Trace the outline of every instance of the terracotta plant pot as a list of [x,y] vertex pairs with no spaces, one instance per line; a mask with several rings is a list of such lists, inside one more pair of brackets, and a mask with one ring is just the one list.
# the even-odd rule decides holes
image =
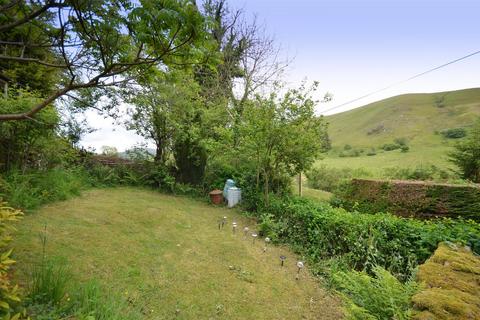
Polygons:
[[212,203],[216,205],[221,204],[223,201],[223,193],[221,190],[215,189],[217,190],[214,190],[209,193],[210,197]]

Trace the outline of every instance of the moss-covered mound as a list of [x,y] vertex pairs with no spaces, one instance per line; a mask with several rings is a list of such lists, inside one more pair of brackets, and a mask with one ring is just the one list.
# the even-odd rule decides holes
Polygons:
[[413,318],[418,320],[443,319],[480,319],[480,257],[473,254],[469,248],[449,243],[441,243],[432,257],[419,267],[417,278],[425,287],[412,298],[415,310]]

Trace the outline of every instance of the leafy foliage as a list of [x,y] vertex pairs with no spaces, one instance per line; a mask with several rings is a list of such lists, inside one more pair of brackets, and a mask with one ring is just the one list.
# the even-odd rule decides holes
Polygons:
[[410,319],[411,312],[410,307],[410,301],[412,296],[418,289],[418,284],[412,279],[403,284],[386,270],[380,267],[376,266],[372,268],[373,276],[363,272],[352,271],[342,272],[338,272],[333,275],[333,281],[340,291],[344,293],[344,297],[347,303],[347,312],[350,319],[376,319],[387,320],[391,319],[404,320]]
[[[60,154],[69,153],[68,144],[57,136],[55,130],[59,122],[58,114],[54,108],[46,108],[37,115],[37,121],[14,122],[0,122],[0,171],[6,171],[14,169],[19,169],[23,170],[28,167],[43,168],[58,164],[61,160]],[[28,109],[30,105],[39,100],[39,96],[23,90],[17,91],[15,95],[8,98],[0,98],[0,113],[7,113],[23,111]]]
[[12,238],[10,233],[15,230],[12,224],[20,219],[22,215],[21,212],[10,207],[0,199],[0,317],[3,319],[19,319],[21,310],[20,298],[18,286],[11,283],[9,272],[11,267],[15,262],[11,257],[12,250],[7,247]]
[[5,175],[4,181],[0,180],[0,195],[7,199],[13,206],[24,209],[29,210],[36,208],[41,205],[53,201],[64,200],[74,195],[79,195],[81,190],[90,185],[88,176],[83,169],[77,168],[68,169],[56,168],[51,170],[41,171],[32,171],[23,173],[17,171],[13,171]]
[[315,102],[310,94],[316,89],[316,82],[310,90],[303,86],[298,89],[290,90],[281,98],[275,92],[267,97],[258,96],[247,107],[244,112],[244,121],[240,129],[242,140],[238,147],[239,154],[253,163],[256,171],[258,185],[262,176],[265,196],[267,203],[272,181],[283,173],[290,176],[308,169],[320,153],[328,148],[327,124],[322,117],[316,117],[314,111]]
[[401,180],[411,180],[434,181],[446,181],[451,180],[456,178],[455,175],[434,165],[420,165],[410,168],[394,167],[384,168],[384,176],[387,178]]
[[332,192],[336,192],[341,185],[352,178],[362,176],[367,177],[371,174],[364,170],[359,169],[355,170],[347,168],[341,169],[333,168],[322,165],[313,168],[306,172],[306,176],[308,181],[308,185],[313,188],[327,191]]
[[464,179],[468,179],[474,182],[480,182],[480,119],[478,119],[472,129],[468,137],[465,141],[461,142],[455,146],[455,150],[450,154],[450,161],[456,165],[459,168]]
[[440,133],[444,138],[453,139],[459,139],[465,137],[467,134],[467,132],[465,128],[450,128],[452,129],[447,129],[440,131]]
[[[44,66],[51,73],[55,70],[63,71],[62,76],[47,96],[37,103],[32,104],[25,113],[0,113],[0,120],[23,120],[29,118],[59,98],[65,97],[82,102],[78,105],[84,108],[97,103],[99,99],[94,99],[104,95],[112,98],[116,93],[114,89],[131,81],[134,73],[148,74],[153,66],[197,62],[204,56],[204,49],[209,47],[209,39],[205,33],[204,19],[194,2],[189,0],[161,1],[144,0],[136,4],[130,1],[118,1],[104,0],[92,2],[87,1],[73,2],[68,1],[37,3],[16,2],[6,7],[0,14],[0,18],[4,23],[0,32],[13,33],[26,29],[34,32],[22,32],[26,35],[12,44],[14,50],[5,50],[5,54],[0,58],[0,62],[12,60],[35,66]],[[45,47],[58,54],[53,57],[25,56],[21,48]],[[119,101],[112,99],[110,104],[99,104],[100,109],[107,111]],[[79,98],[91,97],[88,102]],[[37,34],[42,34],[42,38],[38,39]],[[117,79],[120,74],[122,80]]]
[[424,262],[433,252],[440,241],[460,241],[466,243],[476,252],[480,252],[480,225],[472,221],[454,220],[424,221],[400,218],[389,214],[362,214],[334,208],[327,204],[315,203],[306,199],[293,197],[282,199],[274,197],[269,206],[261,208],[258,213],[259,218],[267,216],[274,240],[288,243],[309,257],[312,262],[318,262],[325,258],[342,258],[349,267],[358,270],[372,271],[374,266],[380,266],[390,271],[397,277],[404,280],[408,279],[417,265]]
[[393,143],[386,143],[388,144],[384,144],[381,148],[386,151],[391,151],[396,150],[401,148],[401,146],[397,144]]

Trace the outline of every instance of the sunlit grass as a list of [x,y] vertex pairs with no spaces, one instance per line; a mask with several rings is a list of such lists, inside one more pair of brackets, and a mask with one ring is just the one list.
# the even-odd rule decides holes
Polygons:
[[453,169],[453,165],[448,160],[448,154],[453,148],[446,146],[430,147],[413,145],[409,152],[403,153],[399,150],[378,152],[376,155],[372,156],[363,155],[359,157],[344,157],[328,156],[321,160],[317,160],[316,165],[325,165],[328,167],[336,168],[363,169],[370,173],[372,178],[380,178],[384,176],[386,169],[395,167],[406,168],[411,168],[434,165],[444,170],[449,170]]
[[[67,258],[77,281],[95,278],[107,289],[125,296],[133,308],[141,309],[147,319],[337,319],[341,317],[338,300],[323,290],[317,280],[303,269],[300,281],[295,280],[297,257],[285,248],[270,245],[266,253],[263,252],[263,241],[259,238],[254,245],[251,238],[243,239],[243,227],[248,226],[255,231],[255,224],[234,210],[229,210],[186,198],[163,195],[156,192],[126,188],[89,191],[79,198],[46,206],[36,213],[26,216],[19,229],[15,242],[18,276],[22,280],[29,264],[41,258],[41,244],[38,237],[47,223],[47,255]],[[227,215],[227,224],[223,231],[218,231],[217,220]],[[286,267],[280,267],[279,255],[287,255]],[[231,224],[234,219],[239,223],[238,232],[233,234]]]

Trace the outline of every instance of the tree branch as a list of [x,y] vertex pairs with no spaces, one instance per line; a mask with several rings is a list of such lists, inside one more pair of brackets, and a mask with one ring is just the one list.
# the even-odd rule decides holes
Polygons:
[[46,66],[56,68],[61,68],[63,69],[68,67],[68,65],[51,63],[35,58],[16,57],[3,55],[0,55],[0,60],[6,60],[24,62],[32,62],[40,64]]
[[43,6],[36,10],[31,12],[23,17],[23,18],[12,22],[8,24],[2,25],[0,27],[0,32],[4,32],[12,29],[18,26],[28,22],[36,18],[45,12],[49,9],[55,7],[63,7],[64,5],[51,0],[48,0]]

